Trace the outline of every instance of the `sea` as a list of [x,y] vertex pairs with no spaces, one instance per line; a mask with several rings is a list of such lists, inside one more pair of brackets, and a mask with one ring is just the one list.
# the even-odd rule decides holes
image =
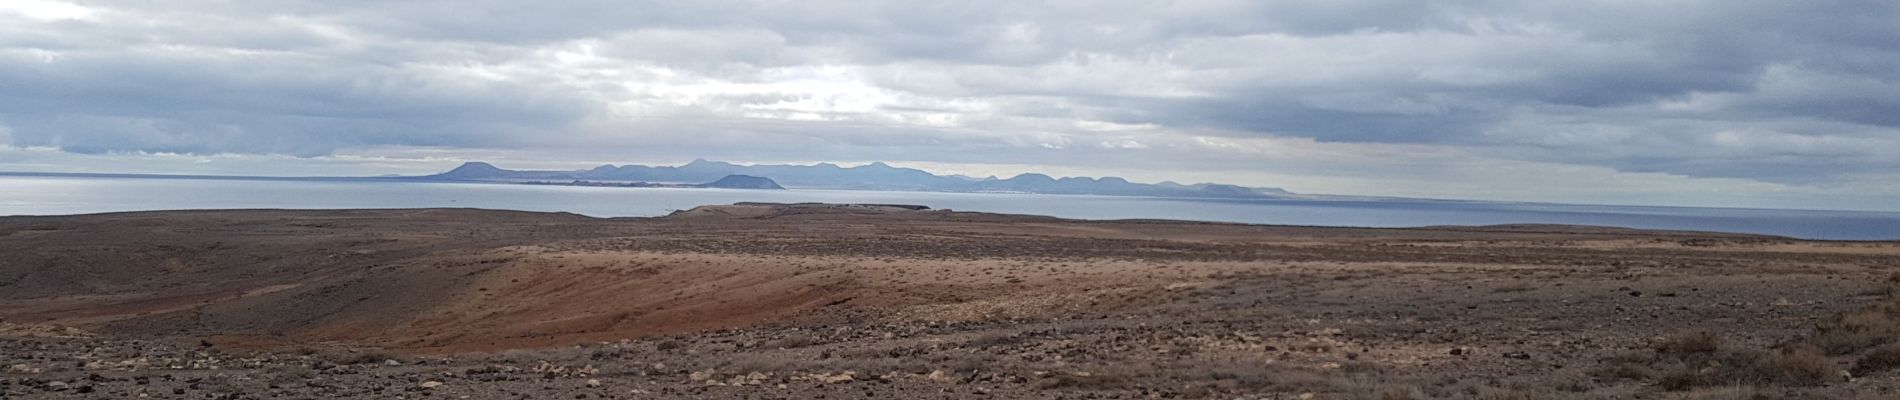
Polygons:
[[1316,226],[1385,227],[1516,224],[1564,224],[1763,234],[1808,239],[1847,240],[1900,240],[1900,213],[1878,212],[1763,209],[1623,206],[1416,200],[1206,199],[1071,195],[834,190],[766,190],[590,187],[379,180],[251,179],[200,177],[87,176],[11,176],[0,176],[0,215],[61,215],[153,210],[419,208],[452,207],[574,213],[598,217],[655,217],[694,206],[751,202],[810,202],[916,204],[939,209],[1042,215],[1081,219],[1163,219]]

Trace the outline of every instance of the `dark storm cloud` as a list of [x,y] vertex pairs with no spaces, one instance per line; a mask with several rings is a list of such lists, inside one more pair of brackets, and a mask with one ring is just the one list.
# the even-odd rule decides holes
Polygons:
[[[80,14],[0,9],[0,119],[13,145],[55,147],[74,152],[270,153],[308,156],[381,145],[469,148],[647,146],[668,144],[731,158],[778,156],[792,142],[810,157],[870,157],[932,161],[1023,163],[1025,158],[1097,163],[1160,162],[1166,143],[1194,143],[1194,137],[1308,139],[1324,143],[1434,145],[1499,159],[1789,183],[1824,182],[1900,168],[1900,69],[1900,3],[1888,1],[1671,1],[1599,3],[1560,1],[1183,1],[970,1],[966,2],[806,1],[627,2],[186,0],[173,2],[91,1]],[[1141,138],[1079,125],[1116,123],[1146,130]],[[946,156],[945,145],[983,149]]]

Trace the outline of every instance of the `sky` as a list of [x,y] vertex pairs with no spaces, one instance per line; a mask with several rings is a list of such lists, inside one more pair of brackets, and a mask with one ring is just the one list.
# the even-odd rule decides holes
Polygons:
[[699,158],[746,163],[884,162],[942,173],[1008,176],[1023,172],[1266,186],[1311,193],[1555,202],[1900,211],[1900,15],[1900,1],[1261,1],[792,1],[198,0],[2,0],[0,4],[0,171],[34,171],[274,175],[430,174],[475,159],[510,168],[585,168],[603,164],[676,164]]

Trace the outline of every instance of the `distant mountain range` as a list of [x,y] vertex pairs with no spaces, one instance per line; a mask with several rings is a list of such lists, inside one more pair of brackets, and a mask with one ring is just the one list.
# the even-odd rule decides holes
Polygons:
[[[1055,178],[1044,174],[1027,173],[1004,179],[938,175],[918,169],[894,167],[880,162],[854,167],[843,167],[828,163],[809,165],[742,165],[716,161],[697,160],[681,166],[605,165],[587,170],[557,171],[512,170],[500,168],[486,162],[469,162],[444,173],[403,179],[531,183],[536,182],[581,182],[589,184],[608,182],[674,183],[687,184],[718,181],[736,176],[755,178],[793,188],[959,192],[1033,193],[1204,198],[1278,198],[1299,196],[1277,188],[1259,188],[1215,183],[1183,184],[1168,182],[1152,184],[1136,183],[1115,177],[1092,178],[1086,177]],[[761,182],[748,181],[752,185],[764,186]],[[722,187],[714,184],[703,184],[710,187]]]
[[711,188],[785,190],[780,185],[768,178],[742,175],[729,175],[712,182],[700,184],[659,183],[649,182],[602,181],[576,180],[567,181],[559,180],[539,180],[513,181],[517,183],[539,185],[610,187],[684,188]]

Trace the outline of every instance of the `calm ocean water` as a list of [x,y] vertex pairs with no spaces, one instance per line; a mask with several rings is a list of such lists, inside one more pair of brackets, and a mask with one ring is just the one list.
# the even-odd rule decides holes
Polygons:
[[755,190],[624,188],[368,181],[326,181],[0,176],[0,215],[52,215],[151,210],[262,208],[305,209],[459,207],[537,211],[562,211],[602,217],[661,215],[693,206],[751,201],[774,202],[840,202],[917,204],[958,210],[1031,214],[1088,219],[1150,218],[1296,225],[1386,227],[1536,223],[1571,224],[1751,233],[1840,240],[1900,240],[1900,213],[1825,211],[1413,201],[1203,200],[1094,196],[811,190],[763,191]]

